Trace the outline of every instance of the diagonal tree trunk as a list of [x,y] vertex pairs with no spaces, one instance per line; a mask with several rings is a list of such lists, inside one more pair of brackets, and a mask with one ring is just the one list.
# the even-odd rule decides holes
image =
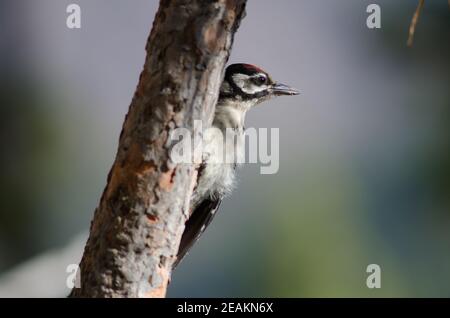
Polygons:
[[200,118],[208,126],[212,120],[224,66],[228,58],[234,34],[245,14],[245,0],[162,0],[154,21],[152,30],[146,46],[147,55],[142,73],[121,133],[116,158],[108,177],[107,184],[91,224],[90,234],[80,266],[80,288],[74,288],[69,297],[165,297],[171,269],[188,213],[190,196],[196,183],[197,167],[193,164],[175,164],[170,161],[168,137],[171,130],[177,127],[189,128],[195,135],[193,121]]

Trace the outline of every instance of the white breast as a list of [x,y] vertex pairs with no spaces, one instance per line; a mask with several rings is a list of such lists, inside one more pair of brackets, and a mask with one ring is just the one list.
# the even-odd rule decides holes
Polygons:
[[[243,127],[244,113],[233,108],[226,109],[222,106],[216,113],[212,129],[205,130],[203,142],[203,155],[204,165],[199,170],[199,174],[198,183],[193,195],[191,206],[197,206],[205,197],[221,198],[229,194],[233,190],[235,182],[235,169],[239,162],[241,162],[244,155],[244,140]],[[228,132],[228,137],[234,137],[234,142],[226,142],[227,133],[226,128],[231,128]]]

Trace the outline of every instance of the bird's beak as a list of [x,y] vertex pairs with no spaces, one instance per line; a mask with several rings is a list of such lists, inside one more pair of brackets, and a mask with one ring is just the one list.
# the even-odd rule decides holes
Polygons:
[[272,85],[271,89],[273,94],[276,95],[297,95],[301,93],[297,90],[284,84],[280,83],[276,83]]

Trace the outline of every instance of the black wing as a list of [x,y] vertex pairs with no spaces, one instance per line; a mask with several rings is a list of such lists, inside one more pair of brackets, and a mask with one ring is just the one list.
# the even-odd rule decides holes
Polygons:
[[184,232],[183,232],[179,248],[176,259],[173,265],[174,269],[180,262],[195,242],[199,239],[201,235],[207,227],[211,222],[222,200],[221,198],[215,199],[210,198],[201,202],[201,203],[194,211],[186,222]]

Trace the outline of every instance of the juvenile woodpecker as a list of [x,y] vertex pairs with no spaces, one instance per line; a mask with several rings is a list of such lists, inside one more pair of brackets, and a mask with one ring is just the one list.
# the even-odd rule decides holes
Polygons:
[[[254,106],[275,96],[288,95],[298,95],[298,91],[286,85],[273,81],[267,72],[253,65],[247,64],[232,64],[226,68],[225,75],[221,86],[212,126],[214,127],[213,132],[204,137],[202,162],[198,170],[197,185],[193,192],[190,204],[190,216],[186,222],[176,259],[173,266],[175,268],[211,222],[223,198],[231,192],[234,186],[236,162],[223,161],[224,153],[229,158],[239,159],[243,154],[244,122],[247,111]],[[225,136],[230,130],[234,131],[238,138],[233,144],[224,145]],[[223,151],[217,151],[220,147]]]

